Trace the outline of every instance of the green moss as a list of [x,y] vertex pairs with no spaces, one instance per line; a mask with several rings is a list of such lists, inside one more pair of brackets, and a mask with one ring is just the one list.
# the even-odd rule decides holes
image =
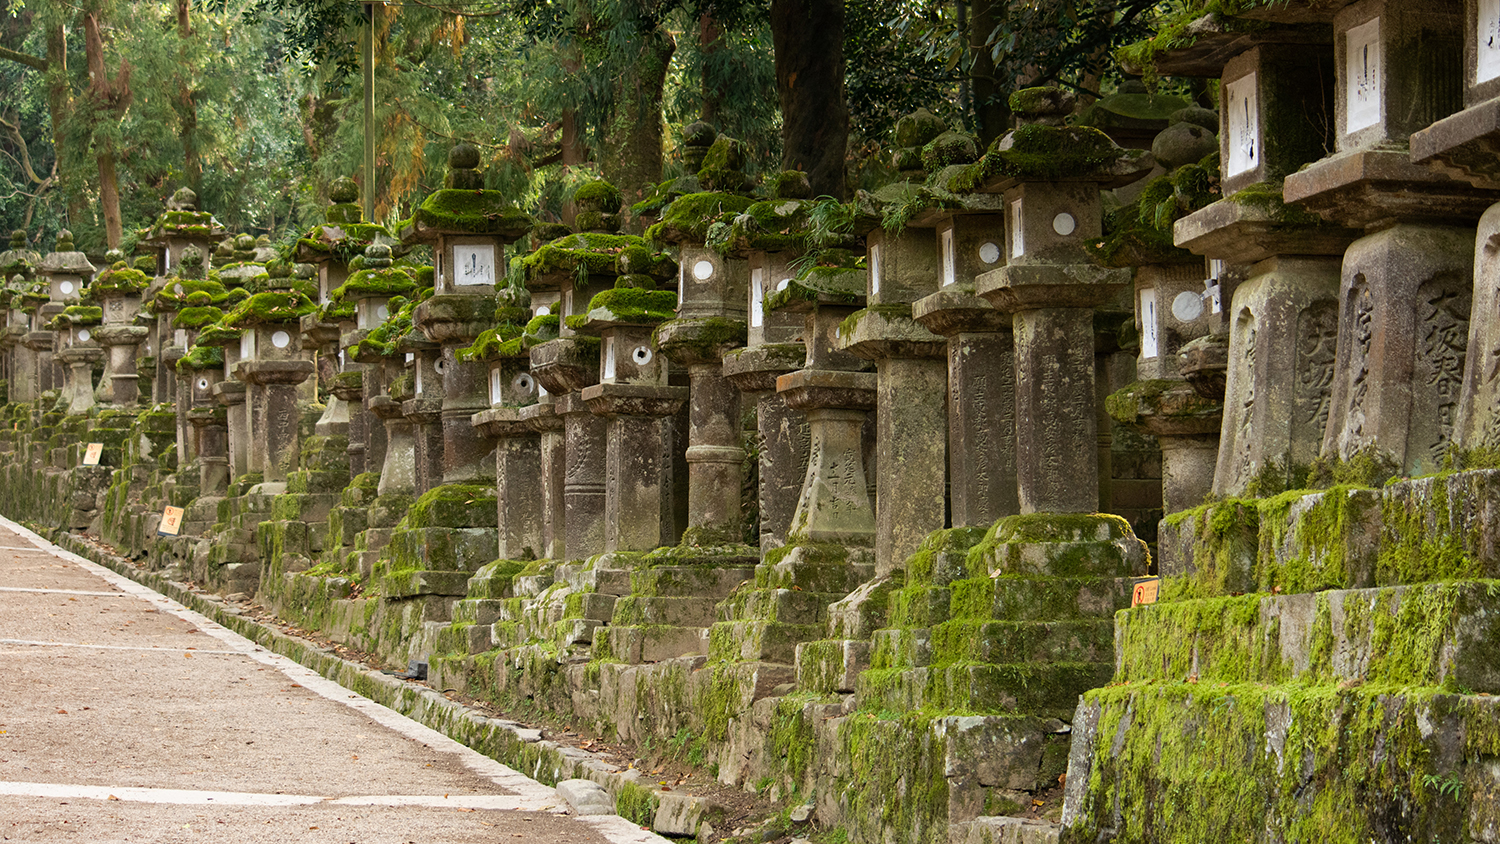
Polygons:
[[709,228],[722,217],[742,214],[755,202],[751,198],[727,193],[705,192],[681,196],[667,206],[660,222],[649,228],[646,233],[647,239],[655,241],[668,240],[682,240],[696,242],[706,242]]
[[172,324],[173,328],[190,329],[198,329],[218,322],[224,315],[220,309],[211,306],[203,307],[189,307],[177,312],[173,319]]
[[1267,23],[1234,17],[1248,8],[1271,5],[1280,0],[1191,0],[1162,17],[1155,23],[1151,37],[1116,50],[1115,58],[1131,72],[1144,75],[1148,84],[1154,84],[1156,77],[1156,66],[1159,58],[1174,51],[1193,46],[1205,31],[1194,24],[1201,19],[1208,17],[1214,25],[1208,31],[1252,31],[1266,27]]
[[771,311],[793,306],[803,302],[825,301],[845,305],[860,304],[864,299],[866,272],[858,268],[824,267],[813,266],[807,269],[785,287],[767,296],[764,309]]
[[421,496],[411,507],[402,521],[402,525],[409,529],[432,527],[465,527],[489,523],[492,528],[496,511],[496,493],[494,485],[462,484],[449,484],[436,487]]
[[996,142],[982,161],[986,177],[1000,176],[1033,181],[1054,181],[1064,178],[1076,179],[1102,172],[1117,161],[1124,153],[1100,130],[1089,127],[1055,126],[1030,124],[1019,127]]
[[1197,418],[1217,415],[1222,412],[1222,402],[1202,397],[1184,383],[1178,380],[1160,379],[1133,382],[1105,398],[1105,407],[1112,419],[1122,424],[1131,425],[1139,424],[1144,416],[1155,416],[1174,418]]
[[73,305],[65,308],[61,314],[68,322],[74,325],[96,325],[102,322],[103,312],[102,307],[81,305]]
[[460,349],[455,354],[457,359],[464,362],[483,361],[506,357],[520,357],[525,355],[520,348],[520,340],[523,330],[520,326],[512,324],[503,324],[482,332],[471,345]]
[[530,217],[512,206],[504,193],[498,191],[443,189],[430,194],[413,215],[413,221],[438,230],[473,233],[501,233],[518,235],[530,228],[532,222]]
[[363,297],[409,295],[417,289],[416,280],[408,267],[393,266],[388,268],[361,270],[350,275],[345,283],[330,293],[330,300],[336,302],[357,299]]
[[151,279],[145,272],[127,266],[122,262],[99,274],[90,285],[89,290],[94,297],[104,293],[133,294],[144,290],[150,285]]
[[221,370],[224,365],[224,352],[221,346],[205,346],[195,344],[184,357],[179,360],[176,365],[179,372],[214,370]]
[[597,180],[582,184],[574,191],[573,200],[579,208],[605,213],[612,213],[618,211],[624,202],[619,190],[609,182],[602,180]]
[[643,828],[648,828],[653,824],[658,802],[654,792],[632,782],[625,782],[616,796],[616,814]]
[[307,296],[295,291],[269,291],[255,294],[235,308],[224,320],[227,327],[240,329],[265,324],[281,324],[298,322],[302,316],[316,311],[317,307]]
[[653,324],[663,322],[674,318],[677,301],[676,291],[659,291],[634,288],[612,288],[600,292],[591,299],[588,312],[585,316],[589,320],[602,320],[614,323],[639,324]]
[[523,259],[522,264],[529,278],[559,272],[575,274],[582,278],[592,275],[614,274],[617,260],[623,252],[633,247],[644,248],[645,243],[640,237],[597,233],[580,233],[569,235],[544,245]]
[[1238,190],[1226,197],[1234,203],[1258,209],[1267,214],[1273,223],[1293,227],[1300,227],[1324,225],[1325,221],[1318,214],[1304,210],[1301,206],[1286,204],[1283,198],[1283,182],[1278,180],[1257,183]]

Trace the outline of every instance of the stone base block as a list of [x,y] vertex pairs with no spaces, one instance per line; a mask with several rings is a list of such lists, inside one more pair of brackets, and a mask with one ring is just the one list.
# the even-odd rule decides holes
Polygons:
[[973,553],[980,554],[991,574],[1025,574],[1067,577],[1126,577],[1144,575],[1148,564],[1147,549],[1121,517],[1105,515],[1031,514],[1007,517],[999,521]]
[[1017,817],[982,817],[971,821],[950,826],[948,844],[1059,844],[1061,827],[1055,822]]
[[467,572],[441,571],[404,570],[387,574],[379,581],[382,594],[389,598],[403,598],[423,596],[462,596],[466,594],[468,576]]
[[1080,694],[1109,683],[1114,672],[1113,662],[1094,663],[1012,664],[961,665],[938,668],[872,669],[859,675],[856,692],[861,708],[894,711],[932,710],[1005,714],[1021,713],[1071,720]]
[[816,694],[845,694],[855,692],[857,675],[869,667],[871,647],[869,642],[860,640],[824,640],[797,644],[795,652],[796,679],[799,690]]
[[[465,528],[432,527],[394,531],[388,549],[392,569],[418,569],[461,573],[464,580],[486,563],[493,560],[498,541],[498,531],[493,528]],[[464,589],[455,594],[466,594]]]
[[640,626],[619,627],[611,626],[604,629],[608,637],[608,656],[630,664],[654,663],[686,656],[703,655],[708,651],[706,631],[702,627]]

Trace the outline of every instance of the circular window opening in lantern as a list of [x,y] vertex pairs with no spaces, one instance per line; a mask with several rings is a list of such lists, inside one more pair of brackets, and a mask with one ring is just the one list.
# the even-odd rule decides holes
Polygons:
[[377,317],[381,320],[386,320],[389,316],[389,310],[387,304],[381,303],[377,309]]
[[81,329],[78,334],[78,337],[81,342],[89,341],[91,334],[87,329]]
[[700,281],[704,281],[712,277],[714,273],[714,267],[713,263],[707,260],[699,260],[693,266],[693,274],[696,279]]
[[73,282],[69,281],[63,281],[60,285],[61,292],[65,294],[69,294],[73,293],[75,288]]
[[1184,322],[1190,322],[1199,318],[1204,313],[1204,306],[1201,294],[1188,291],[1182,291],[1172,300],[1172,314],[1178,320]]
[[979,256],[981,261],[986,264],[993,264],[998,262],[1001,256],[1000,247],[995,242],[985,242],[979,248]]
[[288,332],[279,330],[274,332],[271,339],[274,346],[279,349],[283,349],[289,346],[291,338]]
[[632,353],[632,357],[637,366],[644,366],[650,363],[653,358],[653,353],[649,347],[642,345],[635,348]]
[[514,388],[520,393],[524,395],[528,395],[532,393],[534,386],[533,378],[529,374],[523,373],[516,376],[513,383]]
[[1077,226],[1075,218],[1070,214],[1066,212],[1062,212],[1055,216],[1053,222],[1054,231],[1059,235],[1064,236],[1069,236],[1076,230]]
[[447,369],[447,364],[446,360],[440,359],[434,363],[434,369],[437,374],[442,375],[446,373]]
[[537,308],[536,312],[536,316],[545,316],[550,315],[551,312],[548,306],[543,305]]
[[200,390],[206,390],[209,388],[209,384],[208,379],[204,378],[199,380],[197,385]]

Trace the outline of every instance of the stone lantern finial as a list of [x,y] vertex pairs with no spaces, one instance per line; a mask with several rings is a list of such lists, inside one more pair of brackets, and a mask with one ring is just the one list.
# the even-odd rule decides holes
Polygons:
[[195,245],[188,245],[182,252],[177,269],[177,274],[180,278],[193,279],[200,279],[205,277],[204,265],[205,257],[203,250]]
[[480,190],[484,188],[484,177],[477,169],[480,163],[480,150],[474,145],[467,142],[460,142],[451,149],[448,160],[449,170],[445,180],[445,187],[452,189],[473,190]]
[[329,188],[329,199],[335,203],[358,203],[361,197],[361,191],[358,183],[348,176],[341,176],[333,181]]
[[58,252],[69,252],[76,251],[72,234],[70,230],[64,229],[58,232],[55,251]]
[[372,243],[364,249],[364,269],[386,269],[393,265],[392,251],[389,245],[377,243]]
[[1076,96],[1071,92],[1056,87],[1033,87],[1017,91],[1010,97],[1010,105],[1019,122],[1024,125],[1062,126],[1065,118],[1073,113],[1077,100]]
[[187,187],[183,187],[175,191],[167,204],[168,210],[193,212],[198,210],[199,198],[193,190]]
[[11,235],[10,246],[10,250],[19,250],[26,249],[29,244],[29,240],[27,232],[23,229],[17,229],[12,231]]

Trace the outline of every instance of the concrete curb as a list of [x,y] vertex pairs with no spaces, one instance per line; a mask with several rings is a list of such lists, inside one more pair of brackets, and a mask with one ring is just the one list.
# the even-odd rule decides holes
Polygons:
[[[345,659],[310,642],[267,627],[154,572],[137,568],[125,559],[106,552],[65,531],[36,530],[34,525],[13,523],[64,549],[158,592],[268,650],[291,659],[323,677],[407,717],[550,787],[568,779],[587,779],[600,785],[617,800],[629,785],[649,790],[636,769],[623,770],[587,751],[542,739],[541,732],[503,719],[490,718],[427,687],[414,685]],[[668,844],[668,840],[616,814],[578,817],[615,844]]]

